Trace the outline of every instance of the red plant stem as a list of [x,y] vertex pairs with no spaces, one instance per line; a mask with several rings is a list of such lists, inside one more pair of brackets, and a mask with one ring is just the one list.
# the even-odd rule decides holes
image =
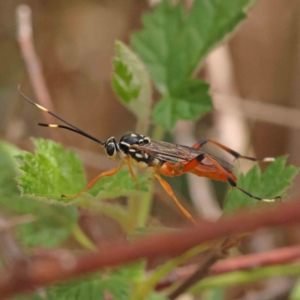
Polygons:
[[76,257],[71,255],[66,257],[40,258],[31,259],[27,265],[16,269],[8,269],[0,274],[0,299],[30,290],[39,286],[46,286],[62,280],[66,280],[81,275],[99,270],[108,267],[112,267],[143,258],[152,258],[165,255],[172,256],[178,255],[202,243],[233,234],[236,234],[257,229],[278,226],[287,226],[300,223],[300,198],[299,201],[292,201],[284,203],[273,209],[239,213],[230,218],[221,220],[215,223],[204,221],[199,221],[197,227],[183,229],[179,232],[159,235],[150,237],[131,243],[121,241],[111,242],[106,245],[101,247],[97,253],[91,253]]
[[284,264],[289,263],[295,260],[300,258],[300,246],[288,247],[283,248],[262,253],[252,254],[234,258],[219,262],[213,265],[210,269],[210,274],[214,275],[236,271],[241,270],[248,270],[254,268],[265,266],[280,264]]
[[[224,260],[216,263],[210,267],[208,275],[217,275],[236,271],[245,270],[252,270],[250,269],[266,266],[287,264],[300,259],[300,246],[291,246],[266,252],[247,255],[242,256]],[[197,271],[198,266],[195,264],[193,265],[189,265],[175,270],[169,275],[164,279],[157,284],[155,288],[158,291],[167,288],[177,281],[184,281]]]

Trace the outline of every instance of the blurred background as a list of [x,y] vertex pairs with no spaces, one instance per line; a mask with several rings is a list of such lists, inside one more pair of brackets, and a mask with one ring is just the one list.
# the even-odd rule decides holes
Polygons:
[[[135,119],[118,101],[111,88],[111,79],[113,71],[114,41],[119,40],[130,44],[130,35],[141,28],[141,16],[152,8],[156,1],[128,0],[42,1],[34,0],[22,1],[12,0],[8,1],[0,0],[0,137],[25,149],[32,150],[29,136],[54,138],[68,147],[74,148],[84,159],[89,178],[112,166],[111,162],[107,159],[99,145],[90,140],[72,133],[63,131],[56,135],[44,128],[38,127],[36,123],[45,121],[45,116],[22,99],[17,90],[18,84],[26,95],[36,100],[17,39],[16,7],[21,4],[28,4],[32,10],[34,46],[41,63],[43,72],[55,112],[92,135],[104,140],[111,136],[119,138],[125,133],[135,128]],[[188,145],[202,137],[213,138],[236,150],[259,157],[289,155],[289,163],[300,165],[299,149],[300,145],[300,54],[299,50],[300,26],[300,0],[260,0],[250,12],[247,20],[242,23],[228,42],[211,53],[197,76],[201,76],[210,83],[216,110],[203,118],[196,124],[185,122],[178,124],[173,135],[174,141]],[[212,182],[193,176],[189,185],[191,197],[200,213],[204,213],[198,196],[204,201],[210,193],[217,198],[215,191],[211,191]],[[206,205],[208,218],[216,218],[219,213],[218,205],[212,201]],[[289,192],[290,197],[300,194],[299,177]],[[168,198],[158,191],[166,206],[170,206],[177,210]],[[252,166],[246,162],[239,162],[243,171]],[[188,197],[183,192],[181,198]]]

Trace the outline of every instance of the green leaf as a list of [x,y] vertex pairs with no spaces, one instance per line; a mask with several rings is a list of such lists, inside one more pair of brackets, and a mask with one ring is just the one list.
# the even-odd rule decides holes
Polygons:
[[[262,197],[262,198],[271,199],[282,195],[291,184],[291,181],[299,171],[299,168],[292,166],[285,166],[286,162],[286,157],[279,157],[267,167],[264,173],[262,175],[257,165],[250,170],[246,176],[242,174],[239,178],[238,182],[238,186],[239,186],[255,196]],[[229,194],[224,208],[225,211],[231,211],[236,210],[243,206],[248,205],[255,205],[262,204],[256,200],[249,197],[240,191],[236,189],[232,189]]]
[[147,298],[147,300],[166,300],[168,299],[165,295],[155,292],[151,293]]
[[8,207],[14,211],[20,213],[31,213],[38,208],[38,204],[34,201],[29,199],[21,198],[15,179],[16,177],[16,170],[17,164],[15,156],[22,152],[16,147],[8,143],[1,141],[0,144],[0,203]]
[[44,297],[37,294],[32,294],[30,295],[23,295],[12,298],[11,300],[47,300]]
[[206,291],[203,293],[202,294],[203,300],[221,300],[226,299],[225,295],[226,293],[226,289],[222,288],[214,288],[216,289],[211,289]]
[[130,288],[124,279],[120,277],[116,277],[112,276],[107,278],[103,278],[98,275],[94,275],[89,277],[90,278],[75,281],[71,281],[48,289],[48,300],[80,300],[84,299],[93,300],[106,300],[105,293],[107,291],[117,300],[129,300]]
[[[97,209],[116,219],[124,226],[128,221],[128,217],[127,213],[118,206],[114,207],[106,205],[102,206],[95,200],[100,200],[122,196],[128,196],[143,193],[149,190],[149,172],[137,177],[140,187],[138,190],[128,170],[122,170],[113,176],[104,177],[99,180],[92,189],[88,191],[91,195],[84,193],[79,197],[72,199],[62,199],[61,194],[69,195],[79,192],[85,187],[83,170],[81,163],[73,152],[64,150],[62,146],[52,141],[39,140],[35,140],[36,149],[35,155],[25,152],[18,156],[22,164],[20,168],[23,173],[19,178],[19,182],[23,193],[37,200],[41,200],[48,204],[56,203],[65,206],[76,205],[90,209]],[[41,241],[42,236],[52,235],[47,227],[39,228],[34,225],[27,225],[23,230],[20,235],[27,244],[34,245]],[[62,231],[59,223],[59,228],[52,226],[52,233],[57,229],[57,234],[52,234],[58,239],[67,236],[72,226],[68,226]],[[38,233],[45,230],[45,234],[39,234],[33,237],[24,237],[27,233],[34,232]],[[55,240],[48,241],[44,237],[43,242],[44,246],[50,246],[54,244]],[[58,208],[59,217],[63,212],[62,208]],[[70,209],[71,211],[72,207],[64,207],[65,210]],[[70,225],[74,222],[66,223]]]
[[137,284],[145,280],[146,261],[143,260],[129,264],[124,265],[112,271],[113,276],[121,277],[127,280],[125,281],[131,284]]
[[176,92],[174,96],[167,96],[162,98],[155,107],[153,113],[153,120],[157,123],[163,126],[169,130],[171,130],[179,120],[196,120],[204,114],[210,111],[213,107],[212,103],[211,98],[208,93],[209,86],[202,81],[194,79],[190,79],[185,81]]
[[113,76],[113,87],[117,95],[127,104],[134,100],[138,97],[140,92],[141,86],[133,83],[132,80],[132,73],[129,72],[128,68],[120,59],[116,58],[114,60],[114,70],[115,74]]
[[35,222],[28,223],[21,225],[18,235],[21,241],[24,245],[33,247],[38,246],[43,246],[46,248],[51,248],[58,245],[69,237],[71,233],[72,225],[76,223],[78,219],[78,215],[76,207],[66,207],[50,206],[43,203],[44,209],[39,211],[41,212],[38,215],[38,220]]
[[143,174],[136,175],[137,180],[139,184],[139,190],[136,186],[135,183],[130,175],[129,170],[121,170],[113,176],[100,178],[102,179],[91,189],[90,193],[95,196],[97,200],[108,199],[114,198],[122,196],[129,196],[134,195],[138,193],[149,192],[149,187],[150,182],[149,179],[151,175],[148,171]]
[[85,187],[85,177],[81,161],[79,159],[74,152],[65,150],[61,145],[49,140],[37,139],[33,139],[36,148],[35,150],[35,154],[24,152],[18,156],[21,163],[19,169],[23,172],[18,178],[23,195],[45,200],[54,200],[66,202],[70,200],[60,198],[62,194],[73,194],[81,190]]
[[0,203],[6,206],[16,213],[23,214],[31,214],[36,216],[36,221],[18,226],[17,231],[17,235],[22,243],[27,246],[43,246],[49,248],[61,243],[64,240],[70,235],[70,228],[77,220],[77,213],[75,208],[64,208],[46,205],[46,203],[38,202],[32,199],[21,197],[15,181],[17,162],[14,156],[16,155],[20,155],[21,151],[14,146],[4,142],[0,142]]
[[183,81],[190,77],[201,62],[210,50],[224,39],[246,16],[245,11],[253,2],[252,0],[199,0],[195,1],[193,6],[189,13],[186,13],[181,5],[172,5],[169,1],[165,0],[155,7],[154,11],[143,18],[144,29],[133,35],[132,40],[133,47],[146,65],[159,91],[164,95],[173,93]]
[[172,5],[168,0],[164,0],[155,7],[154,11],[143,18],[144,29],[133,35],[132,40],[133,47],[146,65],[157,88],[163,96],[154,109],[153,120],[170,131],[179,120],[195,120],[213,108],[211,98],[208,94],[208,85],[198,80],[189,80],[192,75],[211,49],[219,43],[234,30],[238,23],[246,17],[245,10],[255,1],[251,0],[197,0],[190,11],[186,12],[180,4]]
[[119,98],[121,103],[125,105],[141,122],[145,123],[140,130],[145,132],[148,126],[150,115],[152,96],[150,78],[144,65],[135,53],[127,46],[119,41],[115,41],[115,47],[116,55],[114,59],[114,72],[112,82],[113,87],[115,92]]

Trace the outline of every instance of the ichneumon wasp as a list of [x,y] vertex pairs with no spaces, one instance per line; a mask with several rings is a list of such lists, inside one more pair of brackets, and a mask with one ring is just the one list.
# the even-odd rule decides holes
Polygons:
[[216,145],[236,158],[242,158],[254,161],[269,162],[274,160],[274,158],[268,158],[258,159],[251,157],[242,155],[235,151],[211,139],[203,139],[191,147],[155,140],[143,135],[135,133],[129,133],[122,136],[119,142],[113,137],[108,138],[106,141],[102,141],[92,136],[40,105],[36,103],[23,94],[19,89],[20,93],[24,99],[41,110],[51,115],[67,125],[37,123],[41,126],[53,128],[60,128],[75,132],[88,138],[98,143],[104,148],[109,159],[114,160],[119,156],[121,163],[114,169],[101,173],[88,184],[86,188],[76,194],[67,196],[61,195],[65,198],[73,198],[78,196],[89,189],[99,180],[103,177],[111,176],[117,173],[123,166],[127,164],[130,173],[137,187],[138,185],[132,166],[140,168],[152,168],[154,176],[160,183],[164,189],[175,202],[184,215],[194,223],[196,223],[191,215],[180,203],[174,194],[170,186],[160,175],[169,176],[179,176],[188,172],[215,180],[227,182],[233,187],[236,188],[251,198],[266,202],[275,202],[276,199],[281,199],[280,195],[273,199],[264,199],[251,194],[237,185],[237,179],[233,173],[233,165],[215,156],[200,150],[201,147],[208,142]]

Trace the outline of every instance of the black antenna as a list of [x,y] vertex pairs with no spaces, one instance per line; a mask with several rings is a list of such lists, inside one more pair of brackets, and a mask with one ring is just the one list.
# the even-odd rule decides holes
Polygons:
[[70,127],[62,125],[54,124],[38,123],[39,126],[53,128],[60,128],[67,129],[67,130],[75,132],[88,138],[94,141],[99,143],[104,146],[106,144],[101,141],[97,139],[92,136],[89,135],[82,131],[79,131]]
[[90,135],[79,128],[70,123],[42,106],[36,103],[23,94],[20,90],[20,86],[18,86],[18,91],[23,98],[30,103],[35,106],[39,109],[51,115],[57,119],[70,126],[70,127],[62,125],[49,124],[39,123],[40,126],[54,128],[62,128],[75,132],[84,136],[96,142],[102,144],[100,145],[105,146],[105,142],[102,141]]

